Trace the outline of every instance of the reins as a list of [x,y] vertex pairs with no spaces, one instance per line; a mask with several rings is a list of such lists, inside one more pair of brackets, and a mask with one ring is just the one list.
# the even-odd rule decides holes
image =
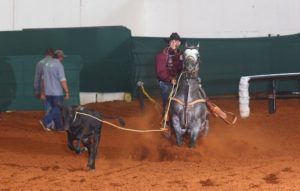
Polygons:
[[92,115],[80,112],[75,112],[75,115],[73,121],[74,123],[76,119],[78,114],[81,115],[87,116],[101,122],[109,125],[121,130],[134,132],[141,133],[159,132],[167,131],[166,130],[166,129],[161,128],[157,130],[141,130],[126,128],[119,126],[104,120],[98,118]]

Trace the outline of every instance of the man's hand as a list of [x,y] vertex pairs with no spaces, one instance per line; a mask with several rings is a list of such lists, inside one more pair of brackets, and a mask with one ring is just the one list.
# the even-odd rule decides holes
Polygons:
[[64,99],[67,100],[70,98],[69,92],[66,92],[65,95]]
[[172,79],[171,81],[172,85],[175,85],[176,83],[176,79]]
[[66,80],[62,80],[64,81],[61,81],[61,85],[62,85],[64,92],[65,90],[65,95],[64,99],[66,99],[66,100],[70,98],[69,91]]
[[40,95],[40,99],[42,100],[46,100],[46,97],[45,92],[41,92]]
[[38,92],[36,92],[35,95],[36,98],[40,99],[41,98],[41,94]]

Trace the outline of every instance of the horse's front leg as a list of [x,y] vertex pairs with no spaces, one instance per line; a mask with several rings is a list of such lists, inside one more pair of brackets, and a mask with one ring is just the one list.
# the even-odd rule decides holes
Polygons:
[[209,129],[209,122],[208,118],[204,120],[206,121],[203,122],[203,124],[201,132],[201,136],[207,136]]
[[191,131],[191,135],[189,147],[191,148],[195,148],[196,146],[197,139],[199,135],[199,128],[195,128]]
[[183,137],[181,132],[181,128],[180,117],[178,115],[174,114],[172,116],[172,125],[174,129],[176,136],[176,141],[178,146],[184,145],[183,144]]
[[201,127],[202,126],[201,121],[201,119],[199,118],[194,118],[194,119],[190,121],[189,128],[191,130],[190,133],[190,142],[189,147],[191,148],[195,148],[196,146],[197,140],[199,136]]

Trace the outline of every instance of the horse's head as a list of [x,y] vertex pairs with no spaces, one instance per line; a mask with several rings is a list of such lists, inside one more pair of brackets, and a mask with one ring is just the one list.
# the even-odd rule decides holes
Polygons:
[[188,73],[198,73],[199,67],[200,57],[199,48],[199,44],[195,45],[188,45],[186,42],[185,46],[185,50],[183,54],[184,59],[183,66],[183,70]]

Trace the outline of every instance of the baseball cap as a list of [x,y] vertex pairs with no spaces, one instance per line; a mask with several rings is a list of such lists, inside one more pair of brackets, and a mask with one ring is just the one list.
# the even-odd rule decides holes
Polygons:
[[55,50],[55,55],[57,56],[61,56],[66,57],[66,56],[62,50],[58,49],[59,50]]

